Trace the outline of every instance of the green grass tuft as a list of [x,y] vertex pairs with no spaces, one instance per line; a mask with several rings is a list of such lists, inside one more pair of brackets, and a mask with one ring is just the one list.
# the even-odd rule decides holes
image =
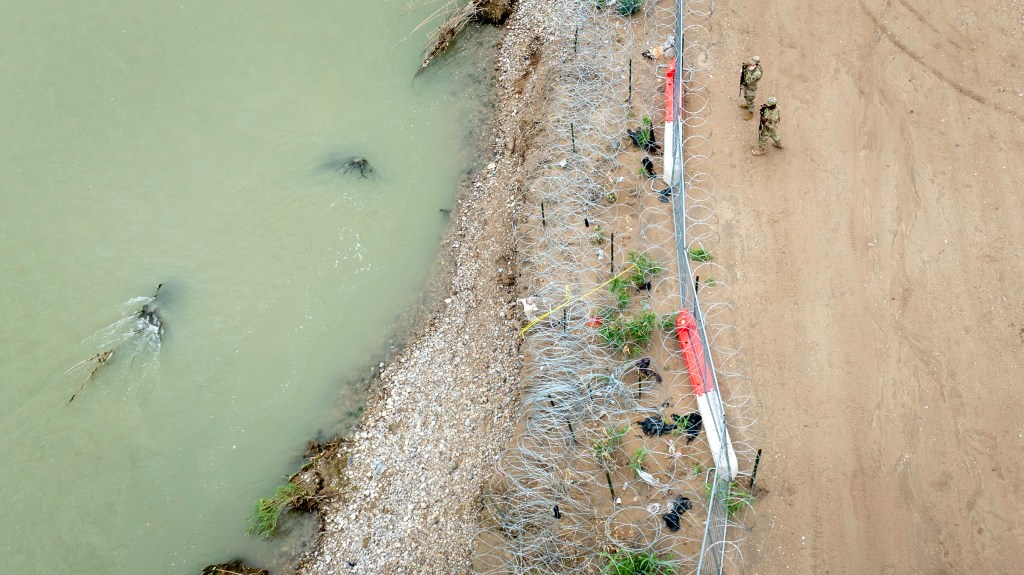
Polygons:
[[604,340],[628,354],[633,355],[639,352],[641,347],[648,343],[658,322],[658,317],[653,311],[645,310],[638,316],[630,318],[622,315],[616,311],[608,315],[602,316],[602,325],[597,328],[598,333]]
[[276,488],[274,495],[269,498],[261,498],[255,504],[253,512],[249,517],[250,526],[247,532],[248,535],[257,534],[268,540],[277,530],[279,519],[284,510],[293,506],[307,494],[299,485],[289,482]]
[[634,472],[635,476],[639,478],[639,473],[643,468],[643,464],[647,457],[652,451],[646,447],[638,448],[631,459],[629,466]]
[[655,275],[665,270],[664,266],[655,260],[640,252],[632,251],[628,255],[627,260],[636,266],[636,270],[631,277],[631,282],[638,290],[651,281]]
[[675,332],[676,328],[676,324],[678,313],[671,313],[662,316],[659,318],[661,329],[667,332],[671,333]]
[[606,438],[596,442],[593,447],[596,460],[606,467],[613,462],[613,454],[616,448],[621,445],[623,439],[629,430],[629,424],[618,427],[605,426]]
[[[746,507],[750,507],[756,501],[756,497],[748,490],[734,481],[728,484],[728,493],[723,502],[727,517],[732,517],[740,512]],[[713,483],[705,483],[706,493],[710,497],[713,487]]]
[[608,287],[609,290],[616,299],[619,308],[622,309],[629,305],[630,297],[628,289],[629,285],[628,281],[620,277],[615,277],[609,282]]
[[670,562],[658,558],[656,554],[649,552],[634,552],[621,549],[614,554],[604,553],[600,556],[609,562],[602,571],[602,575],[674,575],[675,571]]
[[639,148],[646,151],[649,147],[654,137],[654,129],[648,117],[644,116],[642,125],[637,128],[636,135],[636,142]]
[[650,341],[655,325],[657,318],[656,314],[652,311],[646,310],[639,316],[630,320],[625,325],[628,338],[639,347],[645,345]]
[[623,349],[626,345],[625,333],[621,324],[621,318],[617,313],[614,315],[608,315],[602,316],[602,323],[597,329],[599,335],[607,342],[612,345],[617,349]]
[[702,248],[689,248],[688,252],[689,260],[697,262],[707,262],[713,260],[712,254]]

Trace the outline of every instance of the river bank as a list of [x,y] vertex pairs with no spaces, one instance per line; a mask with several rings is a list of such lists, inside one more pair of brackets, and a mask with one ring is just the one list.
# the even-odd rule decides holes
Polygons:
[[314,551],[303,561],[298,572],[308,575],[332,573],[460,573],[469,570],[469,557],[476,534],[479,491],[509,439],[517,418],[521,361],[517,331],[520,321],[514,308],[516,275],[515,226],[523,209],[516,201],[522,185],[520,170],[535,105],[543,93],[544,75],[539,56],[546,42],[562,37],[555,5],[535,0],[522,0],[508,20],[496,63],[496,110],[492,125],[493,159],[462,191],[443,245],[436,282],[445,296],[424,319],[411,343],[383,368],[350,445],[334,452],[342,467],[343,496],[321,505],[323,528]]

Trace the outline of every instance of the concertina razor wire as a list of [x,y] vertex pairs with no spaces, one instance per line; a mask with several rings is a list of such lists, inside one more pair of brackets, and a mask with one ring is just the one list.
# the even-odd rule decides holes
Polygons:
[[[600,9],[594,1],[560,0],[556,4],[565,11],[558,54],[541,107],[548,122],[531,133],[524,201],[537,209],[516,231],[521,280],[531,295],[520,302],[530,322],[524,332],[523,419],[482,495],[480,528],[472,568],[483,574],[598,574],[617,551],[654,555],[676,573],[721,573],[727,563],[736,561],[747,500],[733,470],[719,468],[710,448],[706,433],[687,433],[698,405],[673,327],[679,309],[689,309],[698,324],[701,344],[721,395],[712,407],[718,430],[728,430],[739,469],[750,470],[754,459],[755,420],[726,273],[712,255],[719,238],[713,204],[715,188],[710,172],[711,144],[706,79],[710,66],[708,20],[714,11],[715,0],[649,0],[632,16],[619,15],[614,4]],[[640,172],[644,153],[631,144],[628,131],[640,127],[649,117],[664,155],[674,154],[679,171],[652,179]],[[681,56],[679,79],[686,93],[676,142],[664,142],[664,89],[673,54]],[[650,418],[676,427],[648,437],[638,424]],[[663,58],[642,57],[643,48],[667,48]],[[664,268],[639,278],[637,262],[646,270]],[[650,155],[660,169],[664,159]]]

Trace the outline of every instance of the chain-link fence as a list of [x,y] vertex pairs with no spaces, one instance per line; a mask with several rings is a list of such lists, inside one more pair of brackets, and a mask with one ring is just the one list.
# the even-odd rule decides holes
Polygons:
[[[688,238],[692,218],[687,208],[687,198],[692,197],[692,187],[697,183],[702,186],[711,180],[704,170],[710,155],[695,153],[687,144],[705,136],[700,132],[706,122],[707,111],[700,61],[708,58],[704,46],[688,51],[686,33],[689,25],[706,20],[714,11],[714,0],[708,2],[677,0],[674,43],[681,48],[677,69],[682,72],[674,75],[672,111],[672,141],[668,142],[675,169],[668,176],[673,188],[686,192],[673,195],[673,214],[675,225],[681,306],[692,313],[702,345],[703,359],[714,382],[713,389],[706,393],[707,409],[713,421],[707,432],[718,434],[718,441],[712,443],[715,467],[709,471],[707,512],[696,573],[722,573],[725,565],[725,554],[729,544],[728,534],[729,520],[734,502],[741,502],[743,496],[733,494],[737,472],[724,404],[707,335],[706,323],[699,296],[699,275],[691,267],[691,242],[697,238]],[[684,93],[691,106],[684,105]]]

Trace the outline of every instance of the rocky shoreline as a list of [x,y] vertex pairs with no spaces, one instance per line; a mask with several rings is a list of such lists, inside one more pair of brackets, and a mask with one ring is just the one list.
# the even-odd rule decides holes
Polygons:
[[439,258],[445,262],[436,280],[446,293],[435,312],[427,316],[409,345],[385,366],[350,443],[342,443],[333,454],[341,475],[332,479],[341,495],[319,505],[323,527],[314,550],[302,560],[297,573],[308,575],[344,573],[469,573],[473,542],[476,538],[481,487],[510,438],[518,418],[521,359],[518,333],[521,319],[515,308],[516,260],[515,227],[522,217],[523,164],[546,83],[544,48],[567,33],[559,16],[561,2],[520,0],[508,20],[496,59],[496,109],[492,124],[493,159],[462,192]]

